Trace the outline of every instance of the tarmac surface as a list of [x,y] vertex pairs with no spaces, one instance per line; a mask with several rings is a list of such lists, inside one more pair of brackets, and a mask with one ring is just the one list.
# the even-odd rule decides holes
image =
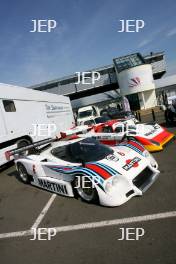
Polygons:
[[[29,264],[82,263],[87,264],[91,263],[102,264],[112,263],[125,264],[146,264],[150,263],[159,264],[176,264],[176,142],[174,141],[165,148],[163,152],[153,153],[159,164],[160,175],[158,179],[142,197],[135,197],[120,207],[108,208],[92,204],[88,204],[76,199],[59,196],[29,185],[26,185],[18,181],[15,176],[16,174],[14,164],[9,164],[0,170],[0,264],[16,263],[21,264]],[[29,240],[33,237],[29,231],[31,227],[36,224],[37,228],[48,228],[57,227],[57,234],[49,240]],[[136,228],[143,228],[145,233],[139,240],[119,240],[121,237],[121,228],[132,228],[131,232],[136,232]],[[176,128],[174,127],[169,129],[176,133]],[[128,237],[135,239],[135,235],[132,234]],[[69,226],[68,230],[64,230],[63,226]],[[136,215],[141,217],[135,220]],[[26,230],[29,232],[22,234]],[[42,236],[46,238],[47,234]]]

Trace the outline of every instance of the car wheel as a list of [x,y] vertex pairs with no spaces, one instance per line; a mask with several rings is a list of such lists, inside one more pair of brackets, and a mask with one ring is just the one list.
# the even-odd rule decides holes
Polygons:
[[28,174],[26,169],[24,165],[22,163],[18,163],[17,165],[18,175],[18,179],[24,183],[26,184],[30,183],[30,178],[29,174]]
[[81,197],[81,199],[89,203],[93,202],[97,202],[98,200],[98,194],[96,188],[90,179],[86,176],[76,176],[75,179],[74,183],[74,187],[79,197]]

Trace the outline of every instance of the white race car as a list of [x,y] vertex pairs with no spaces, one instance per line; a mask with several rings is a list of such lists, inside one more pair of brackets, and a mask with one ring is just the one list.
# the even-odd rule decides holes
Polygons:
[[153,183],[157,178],[159,174],[157,162],[142,145],[132,141],[125,141],[114,147],[105,146],[92,138],[76,138],[76,139],[54,142],[48,148],[38,155],[19,156],[15,161],[17,170],[19,173],[19,179],[25,183],[29,183],[55,193],[69,197],[80,196],[84,201],[89,202],[99,201],[100,204],[106,206],[118,206],[126,202],[134,196],[141,196]]

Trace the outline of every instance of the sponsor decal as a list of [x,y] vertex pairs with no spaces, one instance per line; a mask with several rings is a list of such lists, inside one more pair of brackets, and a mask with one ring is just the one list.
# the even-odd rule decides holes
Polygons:
[[140,78],[138,77],[134,77],[136,78],[131,78],[129,83],[129,87],[135,87],[141,84]]
[[126,159],[126,163],[122,168],[127,171],[131,169],[133,167],[138,167],[139,164],[138,163],[141,159],[139,157],[135,157],[135,158],[127,160]]
[[110,155],[112,154],[109,155],[105,158],[108,160],[117,162],[119,159],[119,158],[114,155]]
[[155,133],[155,129],[154,129],[149,132],[145,133],[145,136],[147,136],[151,135]]
[[45,189],[49,189],[47,190],[63,194],[68,194],[66,186],[61,184],[56,183],[41,179],[38,179],[38,182],[41,187]]
[[70,110],[69,106],[63,106],[50,104],[49,106],[49,104],[45,104],[46,109],[47,113],[51,113],[62,112],[66,112],[70,111]]
[[118,151],[117,153],[122,156],[125,156],[125,153],[121,152]]

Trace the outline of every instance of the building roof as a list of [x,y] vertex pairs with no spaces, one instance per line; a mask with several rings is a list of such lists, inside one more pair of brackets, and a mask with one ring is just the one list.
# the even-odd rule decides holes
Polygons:
[[[42,91],[46,91],[50,93],[56,94],[65,95],[69,96],[71,100],[86,97],[84,96],[92,95],[118,89],[119,87],[116,70],[116,61],[119,58],[115,58],[113,61],[114,63],[112,64],[87,70],[86,72],[90,72],[96,71],[100,73],[101,77],[93,83],[86,84],[78,83],[78,76],[76,73],[72,75],[67,76],[53,80],[34,85],[28,88]],[[149,55],[143,56],[138,53],[128,55],[120,57],[119,56],[120,60],[130,58],[134,62],[136,62],[135,56],[138,56],[142,64],[148,63],[152,65],[153,77],[155,79],[161,78],[166,71],[164,56],[164,52],[159,52],[157,53],[152,53]],[[91,73],[90,75],[89,77],[91,77]]]
[[56,102],[63,101],[67,102],[68,100],[69,99],[65,96],[61,95],[50,94],[46,92],[36,91],[31,89],[18,86],[11,85],[2,83],[0,83],[0,97],[1,99],[14,100],[36,101],[49,102]]
[[[62,84],[66,84],[72,82],[72,81],[75,82],[77,81],[77,75],[76,73],[74,74],[62,77],[52,80],[46,82],[42,82],[42,83],[30,86],[29,88],[36,89],[40,87],[48,86],[51,85],[51,87],[57,83]],[[109,65],[103,66],[91,69],[92,70],[87,70],[84,72],[89,72],[96,71],[101,73],[103,71],[113,72],[115,71],[114,66],[115,65],[111,64]]]
[[145,59],[149,59],[156,58],[158,56],[164,56],[164,52],[162,51],[163,52],[158,52],[154,53],[152,52],[149,54],[144,56]]
[[176,74],[174,75],[168,76],[158,80],[155,80],[155,84],[156,88],[161,88],[171,86],[176,85]]

